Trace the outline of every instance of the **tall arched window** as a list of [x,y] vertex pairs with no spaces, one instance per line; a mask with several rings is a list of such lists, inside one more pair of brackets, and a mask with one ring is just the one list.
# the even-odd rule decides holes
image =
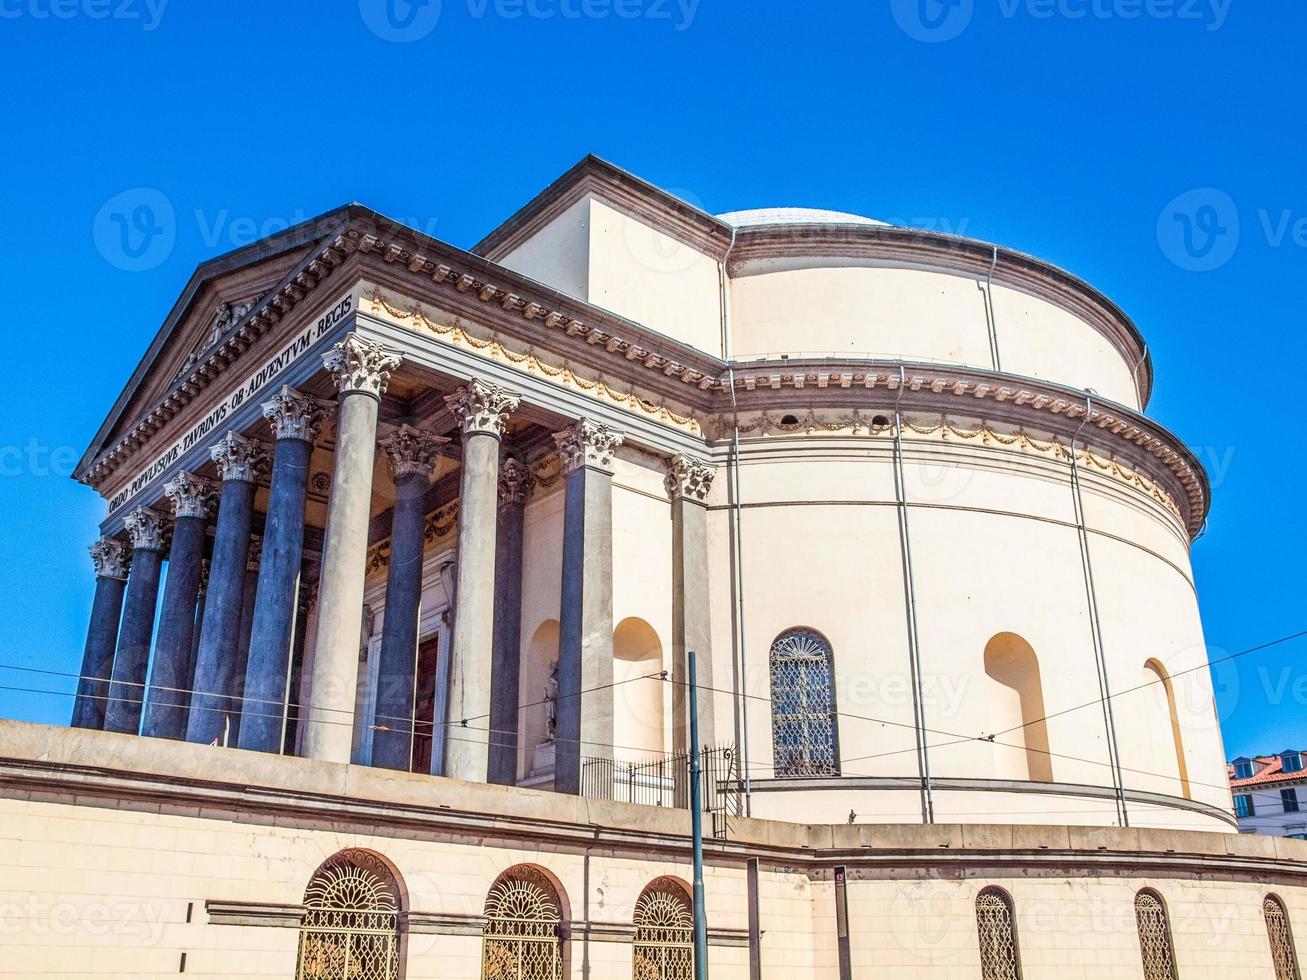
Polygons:
[[1271,894],[1264,897],[1263,910],[1275,972],[1276,980],[1301,980],[1297,959],[1286,910],[1278,896]]
[[633,980],[690,980],[693,976],[693,918],[691,901],[683,885],[673,878],[659,878],[646,887],[638,899],[634,912],[635,940],[633,959]]
[[400,950],[398,920],[401,907],[400,889],[393,873],[379,857],[367,851],[352,849],[335,854],[316,871],[307,888],[304,901],[306,909],[301,928],[296,980],[395,980],[398,976]]
[[780,634],[770,648],[770,670],[774,759],[774,773],[778,777],[839,775],[839,767],[833,683],[833,656],[830,644],[822,635],[811,629],[797,628]]
[[488,894],[484,909],[485,919],[482,980],[562,980],[563,970],[561,928],[562,908],[556,888],[543,872],[529,865],[518,865],[503,873],[496,881]]
[[992,886],[981,890],[976,899],[976,912],[982,980],[1020,980],[1021,974],[1012,900],[1004,890]]
[[1145,980],[1177,980],[1178,976],[1167,913],[1160,895],[1151,889],[1144,889],[1137,893],[1135,901],[1136,918]]

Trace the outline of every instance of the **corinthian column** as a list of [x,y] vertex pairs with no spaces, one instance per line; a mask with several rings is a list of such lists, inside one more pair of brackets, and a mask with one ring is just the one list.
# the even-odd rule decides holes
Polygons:
[[267,461],[261,444],[231,431],[209,451],[222,472],[222,486],[199,646],[186,737],[190,742],[231,744],[230,720],[241,711],[241,678],[235,673],[244,579],[257,478]]
[[323,413],[318,401],[284,385],[280,393],[262,406],[264,416],[271,422],[277,438],[247,658],[242,670],[246,700],[240,721],[239,744],[240,748],[280,753],[283,739],[291,647],[302,558],[304,511],[311,455]]
[[106,701],[117,639],[127,577],[127,559],[125,545],[114,539],[102,536],[90,549],[96,575],[96,586],[71,726],[89,729],[101,729],[104,723]]
[[136,734],[139,729],[150,646],[154,623],[165,536],[165,525],[162,516],[146,508],[140,508],[128,514],[125,521],[133,549],[133,557],[128,582],[125,606],[109,689],[104,728],[108,731]]
[[676,751],[689,750],[689,716],[687,652],[695,652],[699,688],[699,730],[711,741],[715,738],[713,686],[707,546],[707,499],[716,471],[708,462],[680,453],[671,460],[665,483],[670,497],[673,534],[672,686],[673,712],[673,741]]
[[505,785],[516,785],[518,764],[517,756],[520,685],[520,644],[524,511],[533,480],[529,469],[516,459],[508,458],[501,465],[499,478],[498,519],[495,570],[495,606],[493,632],[493,655],[490,724],[491,732],[488,782]]
[[213,494],[208,483],[184,471],[163,487],[176,513],[168,562],[168,569],[142,733],[148,736],[178,739],[184,738],[193,672],[194,634],[208,516]]
[[[446,776],[484,782],[488,776],[489,745],[485,728],[489,728],[495,596],[496,529],[500,441],[509,415],[519,406],[520,396],[495,385],[475,379],[445,400],[459,422],[463,438],[455,594],[457,598],[450,655],[452,668],[448,719],[439,719],[459,728],[446,744]],[[468,719],[467,729],[458,723]]]
[[350,762],[359,641],[361,628],[368,528],[380,398],[402,357],[351,333],[324,355],[324,366],[332,372],[339,395],[334,469],[327,518],[316,627],[316,636],[304,730],[304,754],[313,759],[344,763]]
[[372,766],[409,771],[414,751],[414,690],[419,611],[421,598],[424,536],[424,498],[441,449],[450,440],[405,424],[381,444],[391,467],[397,493],[392,514],[391,541],[381,645],[379,655],[375,717],[377,728],[372,737]]
[[584,419],[555,437],[566,474],[558,684],[558,714],[555,765],[555,789],[560,792],[580,794],[582,757],[612,757],[613,732],[612,487],[612,455],[624,438],[604,424]]

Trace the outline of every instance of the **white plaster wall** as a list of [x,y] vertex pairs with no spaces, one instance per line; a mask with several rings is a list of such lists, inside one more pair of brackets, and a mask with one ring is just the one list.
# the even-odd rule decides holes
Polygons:
[[587,195],[572,205],[498,261],[503,266],[583,301],[588,298],[589,280],[589,234],[591,197]]

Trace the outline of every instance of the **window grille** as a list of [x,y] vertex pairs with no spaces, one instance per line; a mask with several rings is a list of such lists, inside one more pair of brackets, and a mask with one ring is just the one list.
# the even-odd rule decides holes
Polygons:
[[562,980],[561,904],[554,886],[542,872],[535,868],[523,865],[511,869],[500,876],[488,894],[484,911],[486,918],[483,939],[483,980]]
[[636,905],[634,919],[636,929],[633,959],[633,980],[692,980],[694,974],[693,951],[693,917],[691,901],[682,885],[672,878],[660,878],[645,888]]
[[398,884],[387,866],[377,856],[365,851],[349,849],[332,857],[318,869],[307,888],[304,902],[306,909],[301,928],[296,977],[300,980],[395,980],[398,976],[398,921],[400,905]]
[[1135,900],[1135,909],[1145,980],[1179,980],[1173,952],[1168,917],[1160,896],[1150,890],[1145,890],[1138,893]]
[[976,900],[976,913],[978,930],[982,980],[1020,980],[1021,976],[1017,946],[1013,909],[1010,897],[999,888],[986,888],[979,893]]
[[774,769],[777,778],[839,775],[833,680],[833,659],[830,644],[818,633],[809,629],[792,629],[775,639],[770,651]]
[[1263,903],[1263,909],[1274,967],[1276,980],[1300,980],[1300,973],[1286,911],[1280,899],[1273,895],[1267,895]]

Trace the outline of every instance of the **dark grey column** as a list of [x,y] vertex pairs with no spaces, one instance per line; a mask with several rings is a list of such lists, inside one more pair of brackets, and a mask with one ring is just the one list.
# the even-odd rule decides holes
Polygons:
[[292,636],[302,559],[304,512],[311,455],[323,411],[318,401],[284,386],[277,396],[263,405],[263,414],[274,426],[276,446],[247,662],[241,665],[246,701],[240,724],[240,748],[267,752],[281,751]]
[[241,711],[240,684],[235,671],[244,581],[257,476],[266,459],[260,443],[230,431],[210,452],[219,467],[223,479],[205,607],[186,740],[204,744],[230,742],[228,719]]
[[[242,605],[235,668],[235,673],[243,685],[249,656],[252,626],[262,547],[262,535],[252,534],[247,552],[247,561],[242,593]],[[231,717],[231,733],[230,737],[232,744],[239,745],[240,714]],[[240,695],[244,696],[243,686]]]
[[357,681],[358,641],[362,624],[363,595],[379,407],[390,377],[402,357],[352,333],[324,356],[324,366],[331,371],[339,393],[334,468],[328,511],[308,699],[304,714],[303,755],[317,760],[344,763],[350,762]]
[[613,727],[612,504],[612,454],[624,439],[605,425],[584,419],[555,437],[566,473],[558,683],[558,715],[555,764],[555,791],[580,794],[582,757],[612,758]]
[[165,525],[162,516],[146,508],[140,508],[128,514],[125,521],[131,540],[133,555],[126,593],[125,605],[109,689],[104,728],[108,731],[136,734],[139,729],[148,661],[156,610],[164,544]]
[[532,482],[530,471],[520,461],[510,458],[501,463],[499,481],[499,502],[495,568],[495,601],[491,690],[489,782],[504,785],[516,785],[518,772],[518,728],[520,693],[520,647],[524,513]]
[[194,625],[192,633],[191,674],[187,686],[188,691],[194,691],[194,667],[197,660],[199,644],[202,628],[210,567],[210,560],[206,558],[201,561],[201,573],[198,593],[194,616]]
[[175,511],[175,520],[168,560],[168,569],[142,730],[146,736],[180,739],[184,737],[193,675],[194,632],[208,516],[213,494],[209,484],[184,471],[167,484],[164,489]]
[[706,500],[715,474],[714,468],[705,461],[679,453],[671,461],[665,483],[670,497],[673,534],[672,687],[673,744],[678,752],[689,748],[689,721],[687,651],[695,651],[699,689],[699,731],[710,745],[716,738],[715,730],[708,571],[707,514]]
[[96,587],[71,724],[74,728],[101,729],[104,723],[106,702],[118,635],[127,575],[126,547],[123,543],[109,537],[102,537],[89,549],[96,571]]
[[520,396],[473,378],[468,385],[445,399],[459,422],[463,438],[455,594],[457,598],[451,641],[451,671],[448,724],[459,729],[458,736],[448,738],[445,748],[445,775],[478,782],[487,780],[489,753],[488,734],[491,699],[498,481],[500,442],[508,417],[520,403]]
[[450,440],[405,424],[381,443],[390,465],[396,486],[396,498],[392,513],[391,541],[384,615],[377,678],[375,721],[371,756],[373,766],[408,771],[413,757],[415,664],[422,585],[425,507],[424,500],[440,450]]

